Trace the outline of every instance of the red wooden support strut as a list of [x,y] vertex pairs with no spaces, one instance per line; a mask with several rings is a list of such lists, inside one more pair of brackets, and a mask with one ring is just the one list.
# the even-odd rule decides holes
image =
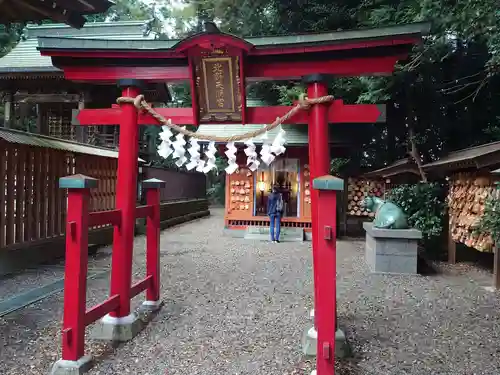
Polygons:
[[85,330],[87,268],[88,264],[88,224],[89,216],[88,209],[90,193],[90,188],[97,187],[97,180],[83,175],[77,175],[68,177],[64,177],[59,180],[59,188],[68,189],[68,200],[66,234],[66,252],[64,294],[64,310],[62,344],[62,360],[76,361],[84,356]]
[[343,180],[329,175],[326,175],[313,180],[313,190],[317,192],[319,205],[317,214],[318,222],[318,229],[317,250],[314,255],[318,257],[318,268],[314,270],[317,275],[315,288],[317,299],[315,314],[318,335],[317,346],[317,375],[333,375],[335,362],[336,304],[336,192],[343,190]]
[[150,179],[143,182],[143,187],[146,191],[147,204],[152,207],[152,213],[147,218],[146,228],[147,244],[146,250],[147,272],[148,277],[152,275],[152,280],[147,290],[145,304],[157,305],[160,300],[160,215],[160,188],[165,187],[165,182],[157,179]]
[[[118,294],[120,301],[118,309],[109,314],[113,317],[121,318],[130,315],[130,301],[132,270],[133,246],[135,228],[136,208],[136,194],[138,163],[138,136],[139,128],[137,120],[139,115],[137,109],[133,104],[123,103],[121,107],[120,138],[119,137],[120,150],[118,160],[118,167],[116,187],[116,209],[121,210],[122,218],[120,228],[114,227],[113,250],[111,278],[111,296]],[[136,80],[122,80],[119,84],[122,88],[122,96],[135,98],[140,92],[139,87],[141,83]]]

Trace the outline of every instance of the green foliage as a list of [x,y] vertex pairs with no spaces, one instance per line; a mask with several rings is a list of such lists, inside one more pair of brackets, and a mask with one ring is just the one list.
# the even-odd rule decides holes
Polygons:
[[401,185],[391,189],[385,198],[401,207],[408,217],[408,222],[410,226],[418,229],[422,232],[424,239],[430,239],[440,236],[444,227],[445,207],[445,189],[438,183],[421,183],[412,185]]
[[347,166],[350,161],[350,159],[344,158],[335,158],[330,161],[330,174],[334,175],[338,175],[342,173],[343,168]]
[[163,32],[164,20],[171,16],[170,6],[165,2],[149,2],[138,0],[115,0],[115,5],[110,8],[106,13],[86,16],[87,20],[91,22],[118,21],[141,20],[150,20],[146,26],[145,33],[150,32],[154,32],[161,35]]
[[499,243],[498,242],[500,239],[500,199],[496,196],[488,198],[485,204],[485,210],[483,215],[479,223],[479,231],[491,234],[495,242]]
[[222,204],[222,206],[225,202],[225,184],[218,182],[211,187],[207,189],[207,196],[209,200],[212,204]]

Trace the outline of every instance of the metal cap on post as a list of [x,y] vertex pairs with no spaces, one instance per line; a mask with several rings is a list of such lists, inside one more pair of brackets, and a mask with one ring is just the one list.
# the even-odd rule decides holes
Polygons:
[[302,82],[306,84],[316,83],[325,82],[329,80],[330,78],[330,76],[325,74],[317,73],[316,74],[312,74],[308,75],[302,77]]
[[76,174],[69,176],[61,177],[59,180],[59,188],[64,189],[87,189],[96,188],[98,184],[98,180],[94,178],[80,174]]
[[143,189],[158,189],[162,188],[166,186],[166,182],[162,180],[154,178],[153,178],[142,181],[142,185]]
[[118,80],[117,85],[120,89],[124,89],[130,87],[134,87],[141,90],[142,91],[147,88],[146,87],[147,85],[145,81],[143,80],[127,78],[128,79],[122,79]]
[[344,189],[344,180],[330,175],[326,175],[314,179],[313,182],[313,188],[319,190],[339,191],[343,191]]

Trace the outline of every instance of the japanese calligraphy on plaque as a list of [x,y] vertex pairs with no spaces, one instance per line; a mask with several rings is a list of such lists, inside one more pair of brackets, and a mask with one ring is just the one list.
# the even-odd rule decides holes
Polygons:
[[227,121],[242,121],[242,111],[240,90],[239,59],[237,56],[219,56],[210,57],[202,57],[194,63],[198,101],[199,115],[200,122]]

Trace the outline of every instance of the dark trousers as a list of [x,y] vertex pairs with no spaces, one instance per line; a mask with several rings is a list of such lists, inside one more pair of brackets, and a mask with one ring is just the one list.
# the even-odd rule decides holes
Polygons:
[[275,241],[275,240],[279,241],[280,234],[281,220],[281,216],[278,212],[278,214],[271,214],[270,217],[270,231],[271,241]]

